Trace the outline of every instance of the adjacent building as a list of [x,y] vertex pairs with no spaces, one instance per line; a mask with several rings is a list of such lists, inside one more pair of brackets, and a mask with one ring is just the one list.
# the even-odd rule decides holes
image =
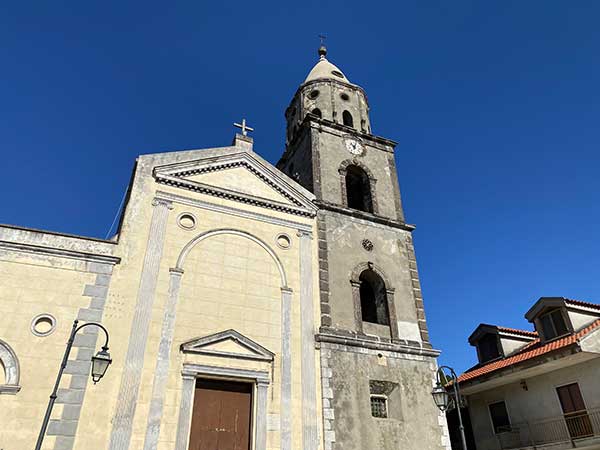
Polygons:
[[413,226],[405,222],[394,157],[395,142],[372,134],[367,95],[326,58],[326,50],[321,47],[319,60],[296,92],[287,111],[287,148],[276,167],[257,155],[245,121],[231,146],[143,155],[137,159],[117,235],[107,240],[0,225],[0,448],[6,450],[33,449],[73,320],[101,323],[110,333],[111,368],[97,386],[90,383],[90,360],[105,336],[92,326],[77,334],[44,442],[43,449],[176,450],[352,450],[391,449],[440,450],[450,448],[445,421],[431,400],[438,352],[430,344],[412,239]]
[[477,450],[526,449],[600,448],[600,305],[566,298],[544,297],[538,300],[524,316],[533,326],[533,330],[521,330],[486,324],[479,325],[469,338],[469,343],[476,348],[479,363],[459,377],[462,393],[466,397],[472,430]]

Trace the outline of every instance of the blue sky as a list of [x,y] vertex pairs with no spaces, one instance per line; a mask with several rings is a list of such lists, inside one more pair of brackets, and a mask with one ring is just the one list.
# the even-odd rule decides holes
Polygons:
[[407,221],[416,224],[415,243],[433,344],[443,351],[441,361],[462,370],[475,363],[475,353],[465,340],[479,322],[529,327],[522,315],[539,296],[564,296],[600,302],[598,219],[600,116],[599,1],[417,1],[386,2],[84,2],[3,2],[0,18],[0,131],[3,203],[0,222],[104,238],[129,180],[135,156],[144,153],[228,145],[234,133],[232,123],[245,116],[254,128],[255,150],[274,163],[284,149],[284,108],[316,60],[317,34],[326,33],[330,60],[342,68],[350,80],[363,86],[369,95],[373,133],[399,141],[397,159]]

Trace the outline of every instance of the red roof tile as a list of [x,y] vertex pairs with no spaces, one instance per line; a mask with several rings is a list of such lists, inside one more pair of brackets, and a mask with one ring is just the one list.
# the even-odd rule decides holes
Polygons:
[[481,376],[537,357],[544,354],[566,347],[575,343],[580,339],[594,330],[600,327],[600,319],[598,319],[591,324],[578,332],[544,344],[541,343],[539,338],[526,345],[520,352],[507,358],[495,361],[466,372],[459,376],[459,382],[463,382],[475,379]]
[[589,302],[571,299],[565,299],[565,302],[568,304],[585,307],[596,309],[600,310],[600,304],[596,304]]
[[522,330],[518,329],[511,328],[499,326],[497,326],[498,330],[503,332],[515,334],[518,334],[531,337],[537,337],[539,334],[535,331]]

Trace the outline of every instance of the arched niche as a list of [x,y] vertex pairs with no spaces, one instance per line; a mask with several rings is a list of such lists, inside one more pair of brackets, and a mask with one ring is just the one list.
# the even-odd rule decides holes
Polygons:
[[186,258],[193,248],[202,241],[211,237],[228,234],[246,238],[263,248],[272,259],[278,268],[281,280],[281,289],[287,289],[287,277],[282,263],[277,255],[269,245],[259,238],[245,231],[233,229],[218,229],[201,233],[190,241],[182,250],[177,260],[176,269],[183,271]]
[[[364,334],[364,323],[369,323],[381,326],[389,327],[389,337],[393,340],[397,340],[399,336],[398,326],[394,298],[395,289],[391,285],[390,281],[382,269],[371,262],[358,264],[351,273],[350,282],[352,286],[352,293],[355,312],[355,321],[357,333]],[[363,311],[365,302],[374,302],[368,305],[373,308],[369,311]]]
[[0,370],[3,374],[3,379],[0,377],[0,394],[16,394],[20,389],[19,383],[20,373],[19,361],[13,349],[4,341],[0,339]]

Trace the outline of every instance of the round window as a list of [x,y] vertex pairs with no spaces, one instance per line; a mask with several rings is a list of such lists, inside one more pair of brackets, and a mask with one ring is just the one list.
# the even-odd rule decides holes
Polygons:
[[320,92],[318,90],[314,90],[309,93],[309,98],[314,99],[315,99],[319,96]]
[[330,72],[335,76],[339,77],[340,78],[344,78],[344,75],[340,72],[335,70]]
[[31,323],[31,330],[34,335],[41,337],[47,336],[51,334],[55,330],[56,326],[56,319],[52,315],[48,314],[41,314],[35,317],[34,317]]
[[343,92],[340,96],[341,99],[345,101],[349,101],[349,99],[350,99],[348,94],[344,93]]
[[286,234],[281,233],[283,234],[279,234],[276,238],[276,242],[279,247],[283,249],[289,249],[291,246],[291,238]]
[[178,218],[178,223],[180,227],[186,230],[193,230],[196,226],[196,219],[194,215],[190,213],[182,213]]

